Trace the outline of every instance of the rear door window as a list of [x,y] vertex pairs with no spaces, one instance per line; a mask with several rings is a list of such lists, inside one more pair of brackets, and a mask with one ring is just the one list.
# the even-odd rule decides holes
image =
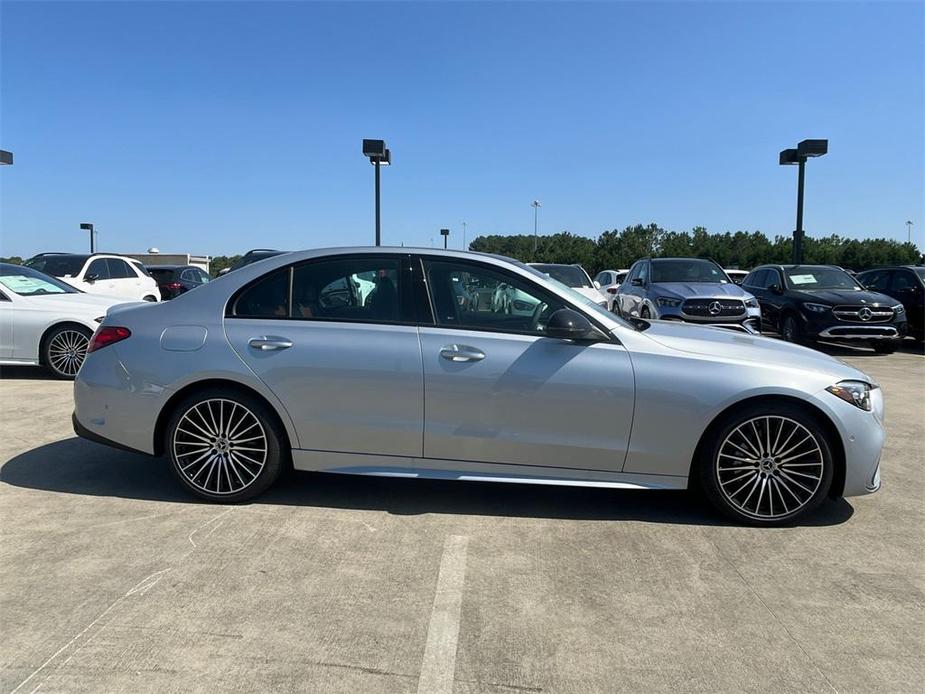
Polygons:
[[113,279],[126,279],[130,278],[135,279],[137,276],[128,265],[126,262],[120,259],[110,258],[106,261],[109,268],[110,276]]

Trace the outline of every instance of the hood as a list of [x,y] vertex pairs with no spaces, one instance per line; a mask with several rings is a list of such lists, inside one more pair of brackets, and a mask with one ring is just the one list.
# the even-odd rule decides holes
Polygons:
[[574,287],[571,289],[596,303],[607,301],[607,297],[599,290],[593,287]]
[[697,282],[693,283],[674,282],[651,283],[650,290],[660,295],[673,296],[680,298],[718,298],[727,297],[745,299],[752,296],[734,283]]
[[836,358],[819,351],[768,337],[748,334],[723,328],[702,326],[676,321],[651,321],[650,327],[642,333],[664,346],[676,350],[734,360],[756,362],[766,366],[776,364],[783,368],[793,368],[831,374],[834,383],[841,380],[859,380],[874,384],[872,379],[863,372]]
[[897,300],[880,293],[866,290],[861,291],[853,290],[828,290],[824,289],[816,290],[794,289],[791,295],[800,300],[811,302],[822,302],[834,305],[842,304],[855,305],[880,305],[893,306],[897,304]]

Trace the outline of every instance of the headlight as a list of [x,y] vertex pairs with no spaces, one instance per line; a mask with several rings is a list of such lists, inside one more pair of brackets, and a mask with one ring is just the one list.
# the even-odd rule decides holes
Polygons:
[[905,312],[905,308],[902,304],[898,304],[896,305],[891,307],[893,311],[897,314],[900,314]]
[[859,381],[842,381],[835,385],[829,386],[826,390],[834,395],[859,408],[866,411],[871,411],[872,407],[870,395],[871,385],[867,383]]
[[752,308],[756,308],[760,307],[756,299],[752,298],[750,299],[745,300],[745,303],[746,307]]
[[657,297],[656,302],[658,306],[666,307],[670,307],[674,308],[679,306],[683,301],[680,299],[665,297]]
[[814,303],[805,302],[803,304],[803,308],[811,312],[818,313],[822,313],[828,311],[830,307],[826,305]]

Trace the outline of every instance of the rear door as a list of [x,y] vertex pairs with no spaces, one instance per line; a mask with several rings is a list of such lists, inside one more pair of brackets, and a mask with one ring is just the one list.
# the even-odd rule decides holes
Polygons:
[[889,295],[895,298],[902,303],[906,310],[906,316],[910,326],[917,332],[921,333],[925,319],[925,290],[923,290],[923,282],[917,276],[915,271],[907,269],[897,269],[892,271],[892,276]]
[[[409,271],[409,256],[397,254],[324,257],[276,270],[244,288],[231,300],[225,326],[228,341],[248,366],[283,402],[297,428],[299,442],[292,445],[311,450],[420,457],[422,453],[423,409],[423,383],[420,345],[416,326],[409,314],[405,273]],[[373,290],[362,301],[355,287],[358,274],[375,278]]]
[[[531,281],[498,267],[466,260],[424,258],[423,262],[435,325],[420,327],[424,369],[425,415],[424,450],[425,458],[620,472],[624,463],[633,415],[634,379],[630,360],[623,346],[615,342],[581,343],[545,337],[544,328],[550,314],[565,305],[563,301]],[[461,304],[454,299],[453,282],[470,282],[486,287],[508,284],[537,308],[529,314],[506,313],[485,304]]]
[[140,278],[133,268],[131,268],[127,262],[118,258],[108,258],[107,262],[114,287],[114,295],[120,297],[128,299],[140,299],[143,292]]

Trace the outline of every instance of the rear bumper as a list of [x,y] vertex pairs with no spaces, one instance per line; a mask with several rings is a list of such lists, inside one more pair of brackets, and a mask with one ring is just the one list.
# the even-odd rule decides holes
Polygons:
[[152,454],[117,442],[102,436],[90,430],[82,425],[78,419],[76,411],[72,413],[72,423],[73,429],[76,435],[82,438],[104,445],[122,450],[151,456]]

